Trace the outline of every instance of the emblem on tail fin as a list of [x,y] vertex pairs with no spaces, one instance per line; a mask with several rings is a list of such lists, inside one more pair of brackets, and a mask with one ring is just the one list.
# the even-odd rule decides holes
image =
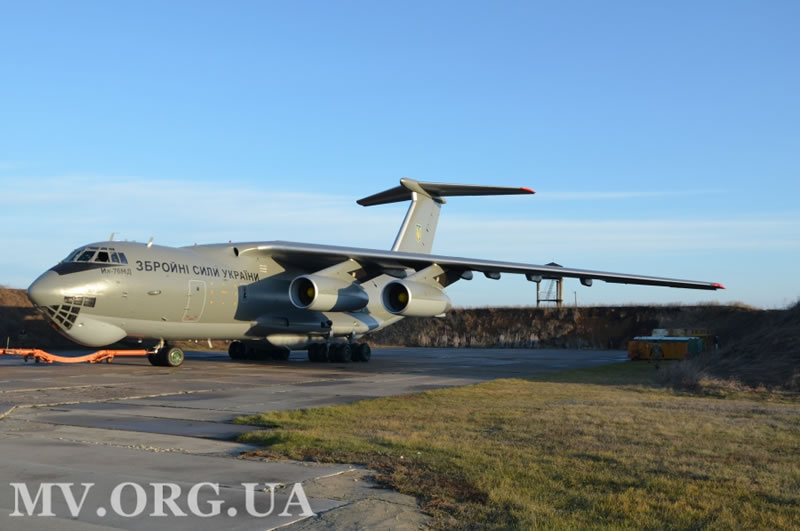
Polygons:
[[415,225],[416,229],[416,239],[418,242],[421,241],[422,235],[422,226],[421,224],[417,224]]

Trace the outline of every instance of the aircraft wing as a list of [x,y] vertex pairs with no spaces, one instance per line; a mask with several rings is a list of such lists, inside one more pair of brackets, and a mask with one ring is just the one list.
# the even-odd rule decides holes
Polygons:
[[720,283],[707,282],[569,268],[553,265],[540,265],[413,253],[277,241],[263,243],[242,251],[263,253],[271,256],[280,263],[287,263],[313,272],[348,260],[356,261],[363,269],[385,273],[394,276],[404,276],[404,271],[409,268],[418,271],[435,263],[447,271],[461,272],[467,278],[469,272],[480,272],[490,278],[499,278],[500,273],[523,274],[530,280],[562,278],[577,278],[585,285],[591,285],[592,279],[612,283],[646,285],[708,290],[726,289]]

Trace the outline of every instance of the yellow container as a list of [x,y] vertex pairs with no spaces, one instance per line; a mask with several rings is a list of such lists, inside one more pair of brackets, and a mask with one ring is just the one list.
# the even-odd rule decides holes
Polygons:
[[632,360],[648,360],[653,359],[654,353],[658,351],[657,344],[661,350],[661,359],[668,360],[681,360],[686,359],[692,354],[700,353],[703,349],[703,339],[696,337],[661,337],[650,336],[646,337],[636,337],[628,343],[628,357]]

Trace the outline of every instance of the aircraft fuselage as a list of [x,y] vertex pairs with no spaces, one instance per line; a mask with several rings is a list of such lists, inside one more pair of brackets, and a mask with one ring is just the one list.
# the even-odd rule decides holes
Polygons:
[[[85,346],[104,346],[127,337],[170,340],[187,339],[267,339],[274,345],[301,349],[311,341],[332,337],[357,337],[399,317],[387,313],[378,302],[380,289],[392,278],[384,275],[361,285],[373,301],[362,310],[351,312],[321,312],[296,308],[289,299],[289,286],[292,280],[306,271],[287,268],[263,253],[246,253],[254,244],[199,245],[177,248],[139,243],[110,241],[86,245],[40,276],[28,290],[30,298],[51,320],[60,333]],[[81,253],[95,252],[80,262]]]
[[277,359],[288,358],[288,349],[308,348],[310,361],[349,361],[353,348],[356,360],[367,361],[370,356],[368,344],[356,344],[354,339],[407,317],[432,317],[444,315],[452,306],[443,289],[460,279],[470,280],[476,272],[496,281],[503,274],[524,275],[528,281],[539,283],[544,279],[576,278],[587,288],[595,281],[708,290],[724,289],[717,283],[542,265],[437,255],[431,254],[441,207],[448,196],[531,195],[531,189],[421,182],[403,178],[398,186],[357,201],[364,207],[410,200],[410,206],[390,251],[281,241],[207,245],[174,248],[157,245],[109,241],[83,246],[38,278],[28,289],[29,297],[61,333],[85,346],[105,346],[125,338],[161,340],[151,364],[179,366],[184,353],[167,341],[183,339],[230,339],[229,355],[242,360],[243,350],[256,348],[240,341],[247,339],[265,340]]

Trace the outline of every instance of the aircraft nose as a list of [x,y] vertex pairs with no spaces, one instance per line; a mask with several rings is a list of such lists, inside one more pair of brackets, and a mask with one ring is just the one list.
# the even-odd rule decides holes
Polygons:
[[60,304],[63,298],[61,292],[58,280],[58,275],[52,271],[47,271],[32,283],[29,287],[27,291],[28,298],[37,306],[48,306]]

